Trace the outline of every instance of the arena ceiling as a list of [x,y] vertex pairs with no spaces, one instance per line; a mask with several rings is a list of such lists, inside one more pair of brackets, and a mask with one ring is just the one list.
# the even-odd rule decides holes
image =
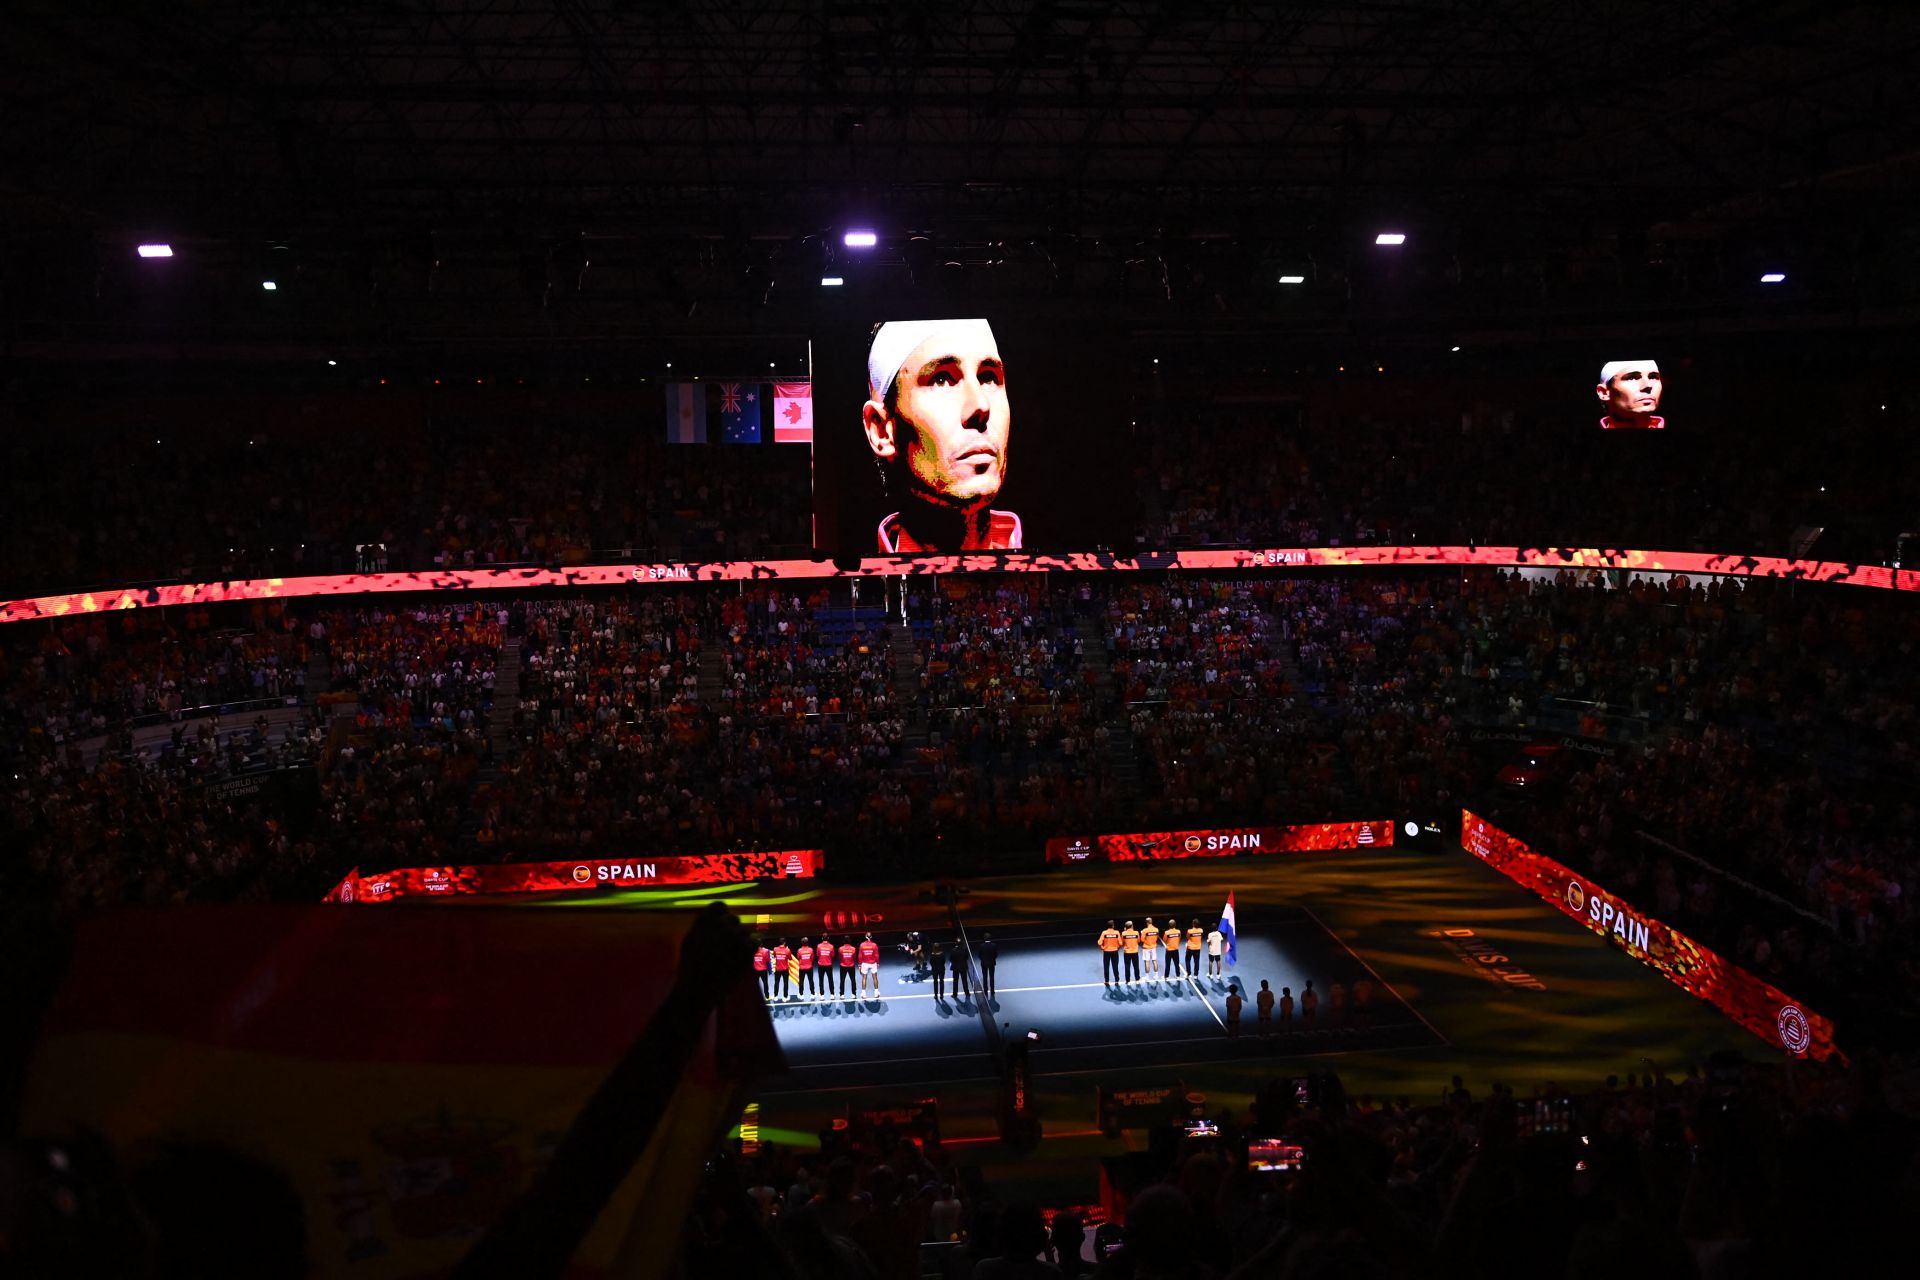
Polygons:
[[0,10],[8,70],[0,126],[0,210],[15,297],[54,326],[91,323],[60,299],[75,275],[117,278],[132,242],[161,237],[254,288],[263,263],[294,264],[333,303],[432,295],[464,270],[475,296],[547,311],[557,296],[653,308],[656,322],[725,324],[816,287],[815,271],[840,259],[839,229],[870,223],[885,237],[877,258],[921,279],[968,272],[991,287],[1084,290],[1259,311],[1277,271],[1299,267],[1351,309],[1376,229],[1408,232],[1408,273],[1459,289],[1490,280],[1521,296],[1649,278],[1693,293],[1736,290],[1760,265],[1792,259],[1814,306],[1904,302],[1917,253],[1912,199],[1920,166],[1920,6],[1795,0],[1422,0],[1330,4],[1088,3],[1083,0],[722,4],[709,2],[218,0],[168,6],[31,1]]

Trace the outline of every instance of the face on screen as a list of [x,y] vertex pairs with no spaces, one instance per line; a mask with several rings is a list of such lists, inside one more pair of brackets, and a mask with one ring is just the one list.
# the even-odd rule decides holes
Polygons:
[[1620,419],[1644,419],[1658,413],[1664,383],[1656,362],[1649,361],[1623,362],[1618,367],[1609,366],[1611,376],[1596,387],[1597,396],[1604,402],[1609,417]]
[[1010,413],[1005,368],[995,344],[987,337],[962,331],[952,335],[936,334],[917,345],[901,363],[891,396],[865,405],[864,419],[869,445],[890,474],[901,477],[910,492],[899,496],[957,510],[974,510],[990,505],[1002,487],[1007,472]]

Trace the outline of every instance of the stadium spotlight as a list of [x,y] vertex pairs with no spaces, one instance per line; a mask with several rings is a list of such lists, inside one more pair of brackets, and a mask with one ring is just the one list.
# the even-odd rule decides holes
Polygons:
[[337,366],[337,362],[335,359],[329,358],[326,362],[329,367],[333,367]]
[[844,281],[843,277],[837,276],[823,276],[820,281],[821,287],[839,287],[843,285]]
[[1785,282],[1786,278],[1786,274],[1781,272],[1769,272],[1761,275],[1760,282],[1764,284],[1776,284]]
[[843,237],[843,244],[850,248],[870,248],[877,245],[877,235],[874,231],[867,229],[854,229],[846,231]]
[[170,244],[160,243],[142,244],[137,247],[137,253],[139,257],[148,259],[161,258],[170,258],[174,255]]
[[261,283],[262,290],[270,292],[277,291],[277,285],[275,281],[271,280],[263,280]]
[[1375,244],[1381,246],[1396,246],[1403,245],[1407,238],[1404,233],[1396,232],[1381,232],[1376,235]]
[[1305,283],[1305,277],[1302,275],[1282,275],[1278,277],[1278,283],[1285,285],[1297,285]]
[[1461,347],[1459,345],[1455,345],[1451,347],[1451,352],[1457,353],[1461,351]]

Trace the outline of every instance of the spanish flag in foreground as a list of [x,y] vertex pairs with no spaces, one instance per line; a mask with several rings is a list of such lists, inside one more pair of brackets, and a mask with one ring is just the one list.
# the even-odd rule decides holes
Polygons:
[[[309,1275],[384,1280],[445,1275],[504,1208],[534,1183],[578,1112],[666,1001],[674,976],[662,972],[661,956],[677,956],[691,916],[664,913],[328,906],[243,906],[134,911],[97,916],[79,925],[68,970],[44,1019],[23,1106],[26,1132],[57,1135],[88,1127],[104,1137],[124,1165],[155,1145],[183,1140],[214,1145],[282,1173],[302,1203]],[[570,1277],[665,1275],[704,1160],[736,1114],[748,1076],[780,1064],[770,1021],[743,964],[738,994],[731,989],[705,1021],[689,1067],[665,1086],[672,1094],[650,1142],[574,1255]]]

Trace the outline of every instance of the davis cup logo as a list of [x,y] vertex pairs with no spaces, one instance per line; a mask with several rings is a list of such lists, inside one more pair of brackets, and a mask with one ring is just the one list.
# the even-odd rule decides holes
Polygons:
[[1375,842],[1373,830],[1370,824],[1363,824],[1358,828],[1357,844],[1361,846],[1370,846]]
[[572,873],[572,877],[575,882],[581,884],[587,884],[592,880],[593,874],[592,870],[589,866],[582,864],[575,867]]
[[1586,893],[1582,885],[1577,881],[1570,881],[1567,886],[1565,897],[1566,902],[1570,909],[1577,915],[1582,914],[1586,906]]
[[1202,838],[1197,835],[1188,835],[1184,841],[1184,848],[1186,852],[1191,853],[1197,852],[1202,849],[1203,843]]
[[1807,1016],[1798,1005],[1788,1004],[1780,1009],[1777,1016],[1777,1028],[1783,1046],[1788,1052],[1798,1056],[1806,1053],[1811,1041],[1811,1029]]

